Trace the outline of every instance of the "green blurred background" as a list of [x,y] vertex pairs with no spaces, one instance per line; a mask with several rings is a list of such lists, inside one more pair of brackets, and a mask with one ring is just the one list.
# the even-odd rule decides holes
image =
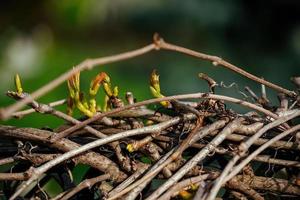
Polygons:
[[[250,72],[287,88],[294,88],[288,79],[292,76],[300,75],[300,1],[294,0],[255,1],[219,0],[192,0],[188,1],[174,0],[161,1],[157,0],[144,1],[138,0],[83,0],[29,1],[5,0],[0,2],[0,104],[2,108],[15,102],[4,95],[7,90],[13,90],[13,75],[18,72],[22,78],[25,91],[32,92],[85,59],[110,55],[141,47],[151,42],[153,33],[158,32],[167,41],[207,53],[219,56],[237,65]],[[138,100],[146,99],[151,97],[148,87],[148,78],[151,71],[155,68],[160,72],[163,92],[168,95],[203,91],[207,92],[207,85],[196,77],[199,72],[205,72],[219,82],[222,81],[228,85],[236,81],[241,91],[247,85],[257,92],[261,91],[259,85],[227,70],[220,67],[214,67],[210,63],[173,52],[159,51],[129,60],[94,68],[93,70],[81,74],[82,87],[87,89],[91,78],[101,71],[109,73],[114,84],[119,86],[121,97],[128,91],[132,91]],[[33,114],[19,120],[13,119],[2,123],[20,126],[45,127],[53,128],[64,122],[51,116],[41,116],[41,114]],[[39,99],[45,103],[67,97],[66,83]],[[218,89],[218,93],[242,98],[235,87],[230,89]],[[277,104],[275,92],[268,90],[268,94],[273,103]],[[60,110],[65,110],[65,106],[61,106]]]

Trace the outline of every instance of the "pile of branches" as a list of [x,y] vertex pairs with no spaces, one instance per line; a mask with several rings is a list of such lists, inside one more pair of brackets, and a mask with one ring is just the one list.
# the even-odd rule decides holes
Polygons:
[[[149,200],[160,199],[203,199],[207,200],[220,199],[299,199],[300,195],[300,126],[299,122],[300,110],[300,77],[293,77],[292,81],[296,87],[295,91],[288,90],[248,73],[218,57],[200,53],[164,42],[156,35],[153,43],[141,49],[110,57],[87,60],[38,91],[31,94],[24,93],[19,76],[15,77],[16,91],[7,92],[8,96],[18,100],[17,104],[1,110],[1,118],[6,119],[12,116],[20,118],[34,112],[51,115],[62,119],[66,122],[55,129],[22,128],[0,124],[1,150],[0,165],[11,164],[12,168],[4,173],[0,173],[0,177],[3,187],[3,195],[10,199],[98,199],[145,199]],[[261,84],[262,90],[260,95],[254,93],[248,86],[243,94],[250,98],[244,100],[215,94],[215,88],[224,86],[205,74],[200,73],[199,78],[207,82],[209,92],[168,96],[164,96],[160,90],[159,77],[155,70],[150,77],[150,90],[155,99],[137,102],[131,92],[127,92],[124,100],[118,96],[118,87],[113,87],[109,76],[102,72],[92,80],[88,98],[80,89],[80,71],[90,69],[99,64],[125,59],[145,53],[153,49],[164,49],[176,51],[211,61],[215,66],[219,65],[230,69]],[[35,99],[56,86],[63,80],[68,80],[69,95],[67,99],[47,104],[40,103]],[[52,198],[41,188],[49,178],[55,178],[64,191]],[[80,163],[91,167],[81,183],[75,184],[72,177],[71,168]],[[270,102],[266,94],[265,86],[277,90],[279,102]],[[248,109],[248,113],[240,113],[225,106],[227,102],[237,104]],[[105,93],[104,105],[100,108],[95,97],[101,85]],[[71,117],[74,109],[80,110],[84,116],[78,119]],[[63,104],[67,104],[67,113],[59,111],[54,107]],[[32,109],[14,112],[25,104]],[[147,105],[155,105],[154,109],[149,109]]]

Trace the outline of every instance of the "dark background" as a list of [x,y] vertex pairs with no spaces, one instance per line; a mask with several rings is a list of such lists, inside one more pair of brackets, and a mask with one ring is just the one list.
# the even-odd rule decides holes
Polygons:
[[[134,49],[150,43],[154,32],[158,32],[167,41],[206,53],[219,56],[252,73],[289,89],[294,89],[288,78],[300,74],[300,1],[294,0],[255,1],[217,0],[192,0],[188,1],[174,0],[159,1],[155,0],[148,1],[132,0],[127,1],[115,0],[100,0],[20,1],[4,1],[0,2],[0,102],[1,108],[15,102],[4,95],[5,91],[14,89],[13,82],[14,73],[20,73],[25,91],[32,92],[85,59],[110,55]],[[160,73],[163,93],[167,95],[204,91],[208,91],[205,83],[196,77],[199,72],[205,72],[219,82],[223,81],[227,85],[236,82],[241,91],[247,85],[258,93],[261,86],[221,67],[214,67],[210,63],[173,52],[159,51],[129,60],[94,68],[93,70],[81,74],[82,87],[87,90],[92,77],[101,71],[109,73],[114,84],[119,86],[121,96],[127,91],[132,91],[139,101],[151,97],[148,87],[148,76],[155,67]],[[50,116],[42,116],[38,114],[33,114],[20,120],[13,119],[2,123],[24,126],[43,127],[48,126],[53,128],[63,122]],[[45,103],[64,98],[68,95],[65,83],[40,99],[40,101]],[[242,98],[235,87],[230,89],[218,89],[218,93]],[[277,104],[276,95],[272,90],[266,90],[273,104]],[[60,110],[65,110],[65,106],[61,106]]]

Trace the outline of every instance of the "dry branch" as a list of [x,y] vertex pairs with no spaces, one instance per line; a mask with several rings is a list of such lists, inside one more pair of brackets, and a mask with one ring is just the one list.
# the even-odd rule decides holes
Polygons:
[[[89,175],[78,185],[57,195],[56,199],[68,199],[76,195],[84,194],[85,188],[102,183],[98,188],[103,196],[109,200],[120,198],[128,200],[135,200],[140,194],[145,199],[195,198],[207,200],[215,199],[220,187],[225,189],[224,199],[231,197],[262,200],[269,196],[263,192],[272,192],[293,197],[300,197],[299,152],[300,148],[299,131],[300,102],[299,91],[299,77],[292,78],[298,93],[284,88],[251,74],[219,57],[198,52],[166,42],[156,34],[153,43],[136,50],[112,56],[86,60],[31,94],[24,93],[18,75],[15,80],[17,92],[8,92],[9,96],[15,98],[18,102],[0,110],[0,119],[7,119],[11,117],[21,118],[33,112],[49,114],[62,119],[68,122],[52,131],[29,128],[22,128],[0,125],[0,138],[9,138],[0,143],[0,148],[5,149],[5,155],[1,156],[0,165],[10,164],[27,170],[13,170],[0,174],[0,180],[5,180],[9,186],[18,186],[9,193],[11,200],[16,199],[20,194],[29,196],[29,192],[33,190],[31,198],[38,198],[38,193],[42,192],[38,183],[44,177],[49,177],[53,170],[56,175],[62,174],[57,168],[70,164],[66,161],[71,160],[76,163],[83,163],[101,171],[96,175]],[[124,60],[145,54],[151,51],[160,49],[177,52],[211,62],[215,66],[221,66],[261,84],[261,95],[255,94],[248,86],[244,88],[250,95],[242,94],[247,98],[252,97],[255,103],[240,99],[216,94],[214,89],[219,84],[206,74],[199,73],[199,77],[208,83],[209,93],[196,93],[165,96],[160,92],[159,75],[153,72],[150,79],[150,90],[156,98],[137,102],[131,92],[126,93],[127,106],[118,96],[118,90],[110,85],[109,77],[103,72],[96,76],[91,85],[89,102],[84,100],[79,87],[79,72],[91,69],[98,65]],[[76,119],[53,108],[54,106],[64,104],[65,100],[54,102],[48,105],[39,103],[35,100],[68,79],[70,96],[67,109],[72,110],[72,104],[76,104],[77,108],[88,116]],[[94,97],[102,83],[106,96],[103,112],[98,108]],[[278,94],[279,106],[268,100],[266,87],[274,89]],[[226,102],[237,104],[252,111],[245,114],[227,108]],[[147,186],[155,179],[166,180],[157,190],[151,191]],[[159,102],[166,110],[149,110],[145,106]],[[286,180],[272,177],[279,171],[285,171]],[[258,169],[254,170],[249,163],[256,165],[253,161],[260,161]],[[27,104],[33,109],[15,112]],[[192,102],[181,101],[184,99],[196,99]],[[142,158],[147,158],[149,163],[143,163]],[[61,182],[63,187],[70,183]],[[256,172],[265,175],[257,177]],[[6,149],[6,140],[10,149]],[[220,87],[227,87],[221,82]],[[76,95],[72,95],[72,91],[76,91]]]
[[219,65],[223,66],[252,80],[267,86],[278,91],[286,94],[289,96],[294,97],[297,95],[294,91],[290,91],[274,84],[257,77],[226,61],[216,56],[213,56],[201,53],[182,47],[167,43],[155,33],[153,43],[139,49],[116,55],[100,58],[92,59],[88,59],[76,66],[71,70],[61,75],[57,78],[50,82],[31,94],[31,95],[14,104],[0,110],[0,119],[6,119],[10,118],[12,113],[23,107],[25,105],[32,101],[32,99],[36,99],[39,97],[52,90],[73,75],[78,72],[85,70],[89,70],[93,68],[97,65],[101,65],[128,59],[147,53],[155,49],[157,50],[162,49],[170,50],[175,51],[195,57],[205,60],[211,61],[215,66]]

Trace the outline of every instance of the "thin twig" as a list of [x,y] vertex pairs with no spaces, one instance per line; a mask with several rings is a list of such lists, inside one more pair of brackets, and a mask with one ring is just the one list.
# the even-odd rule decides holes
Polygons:
[[[74,142],[67,139],[62,139],[54,143],[49,144],[48,137],[54,133],[49,131],[36,129],[32,128],[19,128],[8,126],[0,125],[0,135],[6,137],[15,138],[23,140],[27,140],[47,144],[52,148],[55,148],[61,151],[66,152],[77,149],[81,146]],[[126,174],[123,173],[115,163],[106,157],[98,153],[91,151],[87,153],[74,158],[73,160],[76,164],[79,162],[83,164],[87,164],[103,172],[111,174],[112,179],[118,182],[123,180],[126,178]],[[52,160],[60,158],[58,157]]]
[[256,176],[242,175],[238,175],[233,178],[247,185],[249,185],[249,187],[254,189],[267,191],[286,194],[295,195],[299,196],[300,194],[300,187],[291,183],[287,180],[282,179],[278,178],[268,177]]
[[157,200],[167,200],[171,199],[171,198],[176,196],[181,190],[187,187],[192,185],[197,186],[202,182],[211,176],[210,174],[203,174],[198,176],[186,179],[180,182],[179,182],[173,186]]
[[[124,199],[128,200],[132,200],[136,199],[136,198],[140,193],[149,183],[152,179],[149,179],[142,182],[138,185],[129,193],[127,195]],[[165,162],[166,162],[167,159],[176,151],[177,147],[176,147],[172,149],[161,158],[160,159],[159,161],[154,164],[151,168],[143,177],[147,176],[149,175]],[[115,195],[111,195],[110,197],[113,196]]]
[[60,200],[66,200],[70,198],[76,194],[77,193],[86,188],[90,188],[94,185],[100,182],[109,178],[111,176],[107,174],[105,174],[93,178],[87,179],[86,179],[83,181],[78,185],[74,188],[61,197]]
[[112,190],[109,192],[108,196],[111,196],[117,193],[125,188],[133,182],[145,172],[150,166],[144,165],[143,166],[143,167],[138,168],[137,171],[130,176],[116,187]]
[[[269,155],[257,155],[253,160],[255,161],[284,166],[289,167],[293,167],[300,168],[300,162],[291,160],[287,160],[275,158],[273,158]],[[286,149],[300,149],[299,147],[293,148],[296,145],[292,142],[282,141],[277,141],[270,145],[269,148],[274,147],[272,148],[279,149],[277,148]],[[227,154],[231,156],[236,154],[233,154],[235,153],[229,151],[226,149],[219,147],[215,148],[215,153],[220,154]],[[200,149],[204,148],[207,144],[199,143],[195,143],[190,146],[192,147]],[[254,145],[258,145],[260,146],[270,140],[268,139],[261,139],[261,137],[259,143],[254,142]],[[168,137],[163,137],[164,142],[171,142],[172,139]],[[228,136],[225,138],[231,140],[232,136],[232,135],[239,136],[241,135],[232,134]],[[241,138],[238,140],[232,140],[235,141],[244,141],[245,139],[246,138]],[[218,135],[213,133],[209,135],[213,136]],[[158,136],[157,139],[161,139],[162,136]]]
[[271,139],[263,145],[261,146],[253,152],[239,164],[233,168],[230,174],[226,177],[225,182],[229,180],[233,177],[240,172],[241,169],[245,166],[256,156],[264,150],[269,146],[276,141],[277,141],[285,137],[290,134],[299,130],[300,129],[300,125],[297,125],[291,128],[286,131],[283,132]]
[[226,136],[230,134],[235,131],[235,130],[241,123],[244,119],[242,118],[237,118],[228,124],[212,141],[191,159],[183,166],[169,179],[165,182],[154,192],[145,200],[153,200],[158,198],[162,193],[168,189],[179,180],[191,169],[195,166],[202,160],[220,144],[225,140]]
[[193,94],[176,95],[167,97],[151,99],[143,101],[130,105],[114,109],[110,111],[103,113],[99,113],[93,116],[93,117],[86,120],[61,132],[60,131],[60,135],[67,135],[93,122],[102,119],[103,117],[118,113],[125,110],[146,105],[163,101],[168,101],[176,99],[199,99],[197,98],[211,99],[222,100],[241,105],[246,107],[257,111],[262,113],[275,119],[279,118],[278,117],[277,115],[261,107],[251,103],[236,98],[219,95],[203,93],[191,93]]
[[[209,195],[206,200],[213,200],[216,196],[218,192],[221,187],[225,182],[224,180],[225,180],[229,173],[232,168],[235,164],[247,151],[253,143],[267,131],[283,123],[300,115],[300,110],[295,110],[295,112],[294,113],[287,116],[282,117],[270,123],[259,130],[256,134],[251,137],[246,141],[241,143],[239,147],[240,152],[231,159],[225,168],[220,176],[216,181],[213,187],[210,191]],[[228,177],[227,180],[229,180]]]
[[[225,185],[231,189],[237,190],[238,191],[250,197],[254,200],[264,200],[264,197],[263,197],[257,192],[248,185],[243,182],[242,182],[237,179],[232,179]],[[209,199],[209,196],[208,198],[205,199]]]
[[4,120],[10,118],[12,113],[23,107],[26,104],[50,91],[62,83],[66,80],[71,76],[76,73],[84,70],[91,69],[97,65],[100,65],[119,61],[124,60],[138,56],[149,52],[155,49],[157,50],[162,49],[170,50],[175,51],[182,53],[202,59],[211,61],[215,65],[221,65],[254,81],[258,82],[285,94],[289,96],[294,97],[297,95],[294,91],[290,91],[279,86],[262,79],[247,72],[236,66],[231,64],[224,60],[216,56],[213,56],[197,52],[189,49],[164,42],[164,40],[157,35],[154,35],[154,43],[133,51],[128,52],[116,55],[106,57],[94,59],[88,59],[76,66],[71,70],[61,75],[57,78],[50,82],[34,92],[28,97],[14,104],[0,110],[0,119]]
[[[189,146],[183,145],[180,150],[176,149],[176,154],[173,153],[174,156],[175,157],[171,158],[167,159],[164,163],[155,169],[150,173],[144,176],[143,177],[143,178],[138,181],[137,181],[122,191],[112,197],[111,197],[107,200],[112,200],[117,198],[125,194],[133,189],[145,181],[148,180],[159,173],[161,170],[171,162],[176,158],[178,157],[178,153],[182,153],[181,151],[188,147]],[[203,137],[204,137],[212,132],[221,128],[226,124],[227,120],[219,120],[210,125],[207,126],[201,129],[195,136],[197,136],[197,139],[200,139],[199,135],[201,135]],[[193,143],[191,142],[196,142],[195,137],[193,137],[188,140],[185,140],[187,144],[188,143],[190,145]],[[192,168],[191,166],[190,170]]]
[[[36,112],[36,110],[32,108],[29,109],[13,113],[12,116],[17,118],[21,118],[25,116],[26,115]],[[56,101],[55,101],[48,104],[50,107],[54,107],[65,104],[66,102],[66,100],[64,99]]]
[[107,138],[100,139],[79,147],[77,149],[73,149],[50,161],[37,168],[34,169],[34,172],[30,178],[11,196],[10,200],[12,200],[16,198],[27,186],[38,179],[40,175],[44,173],[51,168],[61,163],[62,162],[82,153],[101,145],[103,145],[124,138],[132,136],[137,135],[147,134],[160,131],[179,122],[181,119],[180,117],[176,117],[168,121],[159,124],[145,127],[138,129],[130,130],[106,137]]
[[40,97],[48,92],[52,90],[61,84],[70,77],[76,73],[85,70],[90,70],[96,66],[97,65],[101,65],[128,59],[142,55],[151,51],[155,49],[156,48],[155,44],[150,44],[146,46],[139,49],[111,56],[93,59],[88,59],[75,66],[74,68],[64,73],[55,79],[51,81],[37,90],[32,93],[31,94],[31,95],[26,98],[7,107],[0,110],[0,119],[5,120],[10,118],[12,113],[14,113],[25,105],[32,101],[32,99],[36,99]]
[[293,91],[288,90],[277,85],[267,81],[241,69],[241,68],[234,65],[226,61],[219,57],[206,54],[191,50],[191,49],[186,48],[169,43],[166,42],[161,38],[157,35],[154,36],[154,41],[158,47],[162,49],[174,51],[189,55],[195,57],[205,60],[211,61],[212,62],[214,66],[216,66],[220,65],[228,69],[254,81],[262,84],[279,92],[285,93],[286,94],[291,97],[295,97],[297,94]]
[[0,166],[3,165],[15,162],[15,161],[19,159],[15,157],[7,157],[9,158],[4,158],[0,160]]
[[0,181],[13,180],[27,180],[30,176],[30,174],[28,173],[23,172],[19,173],[0,173]]

